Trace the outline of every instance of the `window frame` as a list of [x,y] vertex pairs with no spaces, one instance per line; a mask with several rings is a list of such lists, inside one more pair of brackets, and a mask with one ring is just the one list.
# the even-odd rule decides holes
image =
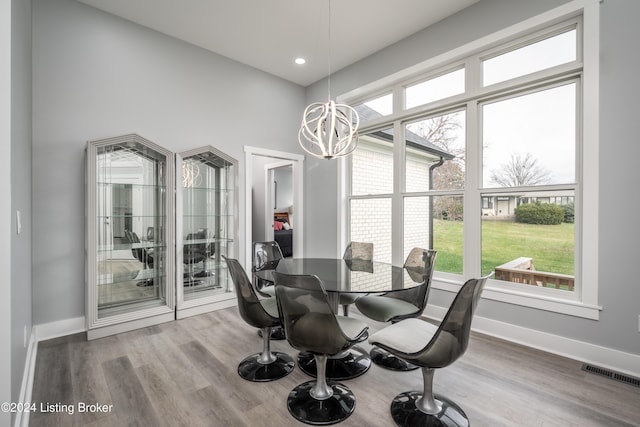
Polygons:
[[[598,304],[598,227],[599,125],[598,121],[599,89],[599,10],[597,0],[576,0],[411,67],[339,97],[340,102],[351,103],[355,100],[370,98],[372,93],[393,93],[393,113],[362,125],[361,134],[392,125],[399,141],[403,141],[405,123],[456,109],[466,109],[466,172],[464,196],[464,275],[435,272],[433,288],[455,293],[467,277],[476,276],[481,270],[481,217],[471,213],[481,212],[483,196],[488,193],[510,192],[509,188],[482,188],[481,164],[482,160],[480,118],[480,103],[495,98],[501,98],[510,93],[516,94],[568,80],[577,80],[576,122],[576,182],[573,186],[576,212],[575,235],[575,266],[576,288],[573,292],[533,287],[518,288],[490,279],[482,298],[538,309],[598,320],[601,308]],[[483,87],[482,83],[481,60],[518,47],[526,40],[533,42],[560,32],[574,24],[577,29],[577,60]],[[435,77],[457,68],[464,63],[466,77],[464,93],[405,110],[404,88]],[[393,264],[402,265],[404,227],[402,223],[404,197],[422,195],[439,196],[441,191],[408,194],[404,192],[404,144],[394,143],[394,193],[392,197],[392,217],[395,224],[392,238]],[[339,159],[339,194],[338,215],[342,220],[338,232],[338,246],[342,247],[348,235],[350,159]],[[555,186],[536,186],[536,190],[559,188]]]

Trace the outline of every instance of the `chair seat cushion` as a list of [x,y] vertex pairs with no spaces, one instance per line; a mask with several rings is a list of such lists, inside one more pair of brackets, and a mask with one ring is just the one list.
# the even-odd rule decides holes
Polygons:
[[355,303],[356,300],[363,296],[363,294],[359,293],[340,293],[339,298],[339,304],[342,305],[349,305]]
[[419,312],[419,308],[412,304],[400,299],[381,296],[369,295],[357,299],[355,303],[359,311],[364,315],[372,319],[383,322],[387,322],[398,316],[404,316]]
[[262,299],[261,298],[260,303],[268,314],[273,317],[278,318],[279,318],[279,314],[277,305],[277,301],[275,297],[271,298],[268,298]]
[[398,350],[403,353],[412,354],[421,351],[429,342],[437,331],[438,327],[428,322],[415,318],[409,318],[389,326],[371,335],[369,341],[372,345],[381,344],[386,347],[389,347]]
[[275,286],[266,286],[261,288],[257,291],[261,296],[268,297],[275,297]]
[[349,317],[341,316],[337,315],[336,318],[341,329],[346,336],[351,340],[355,339],[357,337],[368,327],[365,323],[356,319]]

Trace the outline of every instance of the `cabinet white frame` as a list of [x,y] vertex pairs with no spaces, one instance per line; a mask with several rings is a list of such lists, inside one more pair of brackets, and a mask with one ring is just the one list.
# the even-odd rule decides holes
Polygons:
[[[176,319],[179,319],[211,311],[236,305],[236,298],[232,283],[227,271],[227,266],[222,256],[238,259],[238,216],[238,161],[210,145],[176,154],[175,158],[176,206],[176,279],[175,277],[177,302],[176,309]],[[203,292],[202,296],[196,298],[186,299],[183,285],[185,266],[183,261],[184,253],[183,229],[185,220],[184,203],[184,180],[183,164],[184,160],[205,153],[210,153],[227,163],[231,165],[232,171],[231,183],[225,189],[207,189],[213,191],[218,191],[219,197],[227,197],[226,203],[220,204],[219,200],[214,207],[218,212],[206,212],[206,216],[214,216],[218,215],[220,220],[232,216],[232,226],[219,227],[215,230],[208,230],[207,244],[211,243],[216,244],[216,250],[210,262],[214,263],[217,274],[221,274],[225,276],[216,278],[222,287],[219,292]],[[220,240],[226,240],[231,249],[222,254],[220,250],[222,246],[215,243]],[[219,209],[226,207],[227,212],[220,212]]]
[[[93,339],[173,320],[175,316],[175,224],[174,199],[175,179],[173,153],[135,134],[121,136],[87,142],[86,155],[86,229],[85,268],[86,292],[86,317],[87,339]],[[165,162],[164,188],[164,209],[160,212],[154,212],[153,215],[163,218],[163,225],[165,232],[165,261],[163,265],[165,278],[163,287],[158,290],[163,296],[155,306],[149,307],[140,306],[133,310],[101,317],[99,307],[99,285],[99,272],[98,253],[100,249],[99,228],[98,222],[105,219],[99,219],[98,204],[98,172],[97,158],[99,150],[112,145],[151,151],[161,158]],[[109,245],[115,246],[111,236]],[[107,227],[110,231],[113,227]]]

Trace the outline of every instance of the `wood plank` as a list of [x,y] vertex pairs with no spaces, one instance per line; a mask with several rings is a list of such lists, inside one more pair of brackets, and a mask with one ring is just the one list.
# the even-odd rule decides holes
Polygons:
[[113,400],[113,411],[117,414],[119,422],[123,425],[156,426],[165,425],[158,416],[152,404],[140,382],[132,365],[128,357],[125,356],[103,362],[102,366],[108,387]]
[[36,362],[32,395],[32,400],[35,404],[36,410],[30,414],[31,425],[55,426],[73,425],[74,413],[74,404],[71,362],[69,351],[69,342],[76,340],[77,336],[70,336],[50,340],[39,345]]

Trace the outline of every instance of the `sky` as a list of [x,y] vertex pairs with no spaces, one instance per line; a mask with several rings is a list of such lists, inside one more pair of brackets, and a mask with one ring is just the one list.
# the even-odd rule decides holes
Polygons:
[[[549,172],[550,184],[575,183],[575,157],[577,117],[576,111],[577,87],[575,81],[568,81],[544,90],[522,93],[515,97],[496,100],[480,104],[480,112],[482,117],[483,179],[485,187],[494,187],[489,178],[492,171],[500,170],[502,165],[508,162],[513,154],[522,155],[530,154],[540,166]],[[488,86],[576,60],[578,56],[577,50],[576,29],[569,29],[554,36],[505,52],[496,52],[493,56],[481,58],[482,70],[482,85]],[[405,95],[407,109],[464,92],[464,69],[459,68],[421,83],[406,88]],[[384,115],[392,114],[392,94],[365,103],[366,105]]]

